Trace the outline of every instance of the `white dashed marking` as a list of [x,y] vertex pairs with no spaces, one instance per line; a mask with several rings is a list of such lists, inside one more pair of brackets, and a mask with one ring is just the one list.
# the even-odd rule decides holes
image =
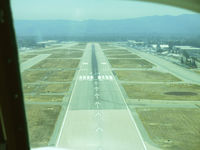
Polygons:
[[80,76],[79,79],[82,80],[83,78],[84,77]]
[[90,76],[87,76],[87,80],[91,79],[90,78]]
[[86,78],[86,76],[83,76],[83,80],[87,79]]
[[98,76],[98,79],[101,80],[101,76]]
[[90,80],[93,80],[93,76],[91,74],[90,76]]

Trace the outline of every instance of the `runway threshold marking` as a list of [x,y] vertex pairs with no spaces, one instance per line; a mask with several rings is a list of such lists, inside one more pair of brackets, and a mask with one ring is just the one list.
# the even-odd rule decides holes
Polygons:
[[[86,80],[91,81],[95,78],[94,77],[93,75],[80,75],[78,79],[81,80]],[[113,77],[110,75],[99,75],[97,76],[100,81],[103,80],[113,80]]]

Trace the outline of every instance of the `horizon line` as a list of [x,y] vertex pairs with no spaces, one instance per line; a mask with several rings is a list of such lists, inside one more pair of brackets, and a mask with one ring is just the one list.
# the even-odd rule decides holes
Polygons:
[[94,20],[97,21],[95,20],[102,21],[109,21],[114,20],[112,21],[117,20],[115,21],[120,20],[125,20],[136,19],[150,17],[167,17],[165,16],[176,17],[186,15],[199,15],[200,17],[200,14],[182,14],[178,15],[159,15],[145,16],[137,17],[129,18],[113,19],[92,19],[94,18],[88,19],[81,19],[83,20],[79,19],[17,19],[13,18],[14,21],[73,21],[77,22],[90,21]]

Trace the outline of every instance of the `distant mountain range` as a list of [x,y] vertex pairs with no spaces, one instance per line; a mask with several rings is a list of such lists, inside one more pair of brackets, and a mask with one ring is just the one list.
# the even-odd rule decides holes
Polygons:
[[131,19],[115,20],[90,20],[82,21],[60,20],[15,20],[14,23],[17,35],[20,36],[106,36],[106,35],[110,36],[141,34],[162,34],[166,35],[175,34],[184,34],[192,35],[190,34],[200,35],[200,15],[194,14],[187,15],[173,16],[154,16],[135,18]]

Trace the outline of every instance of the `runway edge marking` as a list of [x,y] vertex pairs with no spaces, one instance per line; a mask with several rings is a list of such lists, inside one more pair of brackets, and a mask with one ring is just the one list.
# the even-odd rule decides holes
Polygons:
[[[69,109],[72,99],[72,98],[74,94],[74,91],[76,90],[74,90],[78,81],[77,77],[78,78],[79,77],[81,69],[79,69],[77,75],[75,83],[73,88],[72,93],[70,97],[69,103],[65,114],[64,119],[62,123],[62,124],[59,134],[58,138],[56,142],[56,145],[55,146],[57,147],[59,143],[61,137],[65,122],[66,122],[66,120]],[[85,54],[87,50],[86,51],[87,47],[86,45],[86,47],[85,51],[86,49]],[[81,62],[80,63],[81,65]]]
[[139,129],[136,123],[134,118],[133,117],[129,108],[123,96],[120,88],[118,84],[117,83],[116,79],[114,79],[115,81],[115,85],[116,83],[119,90],[120,90],[120,94],[125,104],[130,117],[135,126],[139,136],[141,140],[145,150],[147,150],[147,148],[145,144]]
[[[128,106],[123,95],[119,86],[111,70],[110,72],[114,79],[114,81],[118,88],[120,92],[120,94],[125,104],[129,115],[134,125],[135,126],[138,133],[140,139],[144,147],[144,150],[147,150],[147,148],[145,144],[139,129],[135,121],[135,119],[134,119]],[[105,55],[104,55],[101,48],[99,49],[101,49],[101,53],[103,54],[105,59],[107,61],[107,65],[109,63],[107,59],[108,58],[105,58]]]

